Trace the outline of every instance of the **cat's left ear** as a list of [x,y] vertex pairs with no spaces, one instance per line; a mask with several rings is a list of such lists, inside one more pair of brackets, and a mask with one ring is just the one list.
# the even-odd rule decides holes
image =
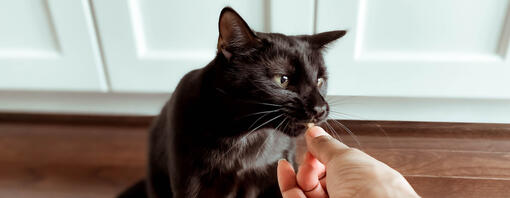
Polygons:
[[346,30],[342,30],[338,31],[332,31],[320,33],[308,36],[307,38],[308,42],[312,45],[312,47],[316,49],[320,49],[324,48],[327,44],[340,38],[344,36],[347,32]]

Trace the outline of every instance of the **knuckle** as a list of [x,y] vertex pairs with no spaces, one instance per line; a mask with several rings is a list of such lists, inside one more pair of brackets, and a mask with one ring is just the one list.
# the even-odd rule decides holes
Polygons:
[[323,136],[325,135],[317,137],[312,140],[312,143],[318,145],[328,143],[332,140],[332,137],[328,136]]
[[345,158],[354,157],[352,156],[357,156],[359,157],[361,153],[364,153],[358,149],[349,147],[349,148],[340,151],[333,156],[331,157],[340,160],[344,160]]
[[351,147],[345,152],[349,152],[355,154],[364,153],[362,151],[356,148],[353,148]]

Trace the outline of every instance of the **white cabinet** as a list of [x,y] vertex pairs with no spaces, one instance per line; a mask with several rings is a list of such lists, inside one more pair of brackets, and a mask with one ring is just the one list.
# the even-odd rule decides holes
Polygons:
[[[269,31],[273,29],[289,33],[313,33],[313,0],[297,1],[288,1],[216,0],[207,1],[197,0],[177,1],[160,0],[154,1],[126,0],[94,0],[93,4],[98,24],[98,30],[102,40],[103,50],[113,91],[128,92],[169,92],[173,90],[182,76],[193,69],[203,67],[214,58],[216,51],[216,44],[218,36],[218,19],[221,9],[228,5],[238,11],[251,27],[257,31]],[[294,9],[290,10],[284,8],[292,2]],[[290,19],[296,19],[289,23]]]
[[326,59],[331,73],[330,93],[336,95],[377,96],[435,98],[473,98],[510,99],[510,57],[509,49],[510,25],[509,0],[474,0],[470,1],[458,0],[438,0],[418,1],[396,0],[344,0],[340,1],[330,0],[318,0],[317,15],[317,32],[335,29],[350,29],[348,35],[340,42],[330,49]]
[[236,9],[252,28],[257,31],[291,34],[309,34],[331,30],[348,29],[348,34],[330,47],[325,56],[330,75],[329,94],[335,97],[348,96],[343,99],[333,98],[332,109],[347,114],[337,114],[334,118],[393,120],[494,122],[510,122],[510,0],[429,0],[425,1],[393,0],[172,0],[18,0],[0,2],[0,111],[39,111],[101,113],[156,114],[183,75],[193,69],[205,66],[215,56],[218,33],[217,23],[220,11],[225,5]]
[[14,1],[0,1],[0,89],[6,90],[55,90],[78,91],[107,91],[107,86],[99,54],[93,20],[90,13],[88,1],[84,0],[61,1],[57,0],[18,0]]

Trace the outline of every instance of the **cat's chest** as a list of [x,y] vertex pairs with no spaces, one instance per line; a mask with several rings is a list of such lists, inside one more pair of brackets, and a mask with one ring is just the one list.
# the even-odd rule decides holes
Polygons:
[[272,129],[263,129],[261,130],[227,143],[230,147],[227,149],[212,151],[209,160],[214,167],[224,171],[233,172],[241,175],[247,172],[265,171],[266,168],[276,163],[278,159],[286,158],[291,151],[288,149],[293,148],[290,144],[293,144],[293,139]]

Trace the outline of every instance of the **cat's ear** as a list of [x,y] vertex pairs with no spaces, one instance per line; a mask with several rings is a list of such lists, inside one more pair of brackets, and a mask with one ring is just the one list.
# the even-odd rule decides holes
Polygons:
[[224,56],[228,59],[239,50],[255,47],[259,41],[254,33],[247,24],[240,16],[239,14],[229,7],[225,7],[221,12],[219,20],[219,35],[217,47],[219,52],[223,53]]
[[338,31],[332,31],[320,33],[313,35],[307,37],[308,42],[312,45],[313,48],[317,49],[321,49],[329,43],[338,39],[344,36],[347,32],[346,30],[340,30]]

